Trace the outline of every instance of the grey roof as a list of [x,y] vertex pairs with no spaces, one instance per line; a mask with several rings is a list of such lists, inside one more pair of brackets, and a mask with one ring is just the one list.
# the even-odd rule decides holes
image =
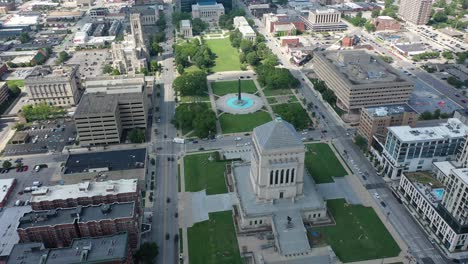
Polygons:
[[98,263],[103,262],[107,263],[113,261],[120,261],[127,258],[127,246],[128,236],[126,232],[114,235],[90,238],[84,238],[74,239],[70,247],[50,249],[45,249],[43,243],[36,242],[16,244],[13,249],[8,259],[7,264],[35,264],[39,263],[48,264],[60,264],[65,263],[70,264],[79,263],[83,264],[88,263]]
[[253,129],[253,134],[260,149],[261,150],[271,150],[285,148],[299,147],[303,147],[304,145],[294,127],[289,123],[279,118],[276,119]]
[[129,202],[125,203],[117,203],[97,205],[87,206],[81,206],[70,208],[64,208],[42,211],[34,211],[26,213],[19,221],[18,229],[23,229],[41,226],[52,226],[77,222],[84,222],[97,221],[107,219],[113,219],[133,217],[135,202]]
[[[306,230],[299,210],[288,210],[284,211],[279,211],[274,213],[273,217],[273,221],[275,233],[279,246],[281,254],[284,255],[300,254],[304,253],[309,252],[311,248],[306,234]],[[289,216],[291,219],[291,223],[289,226],[287,218]]]
[[23,206],[19,207],[14,207],[4,208],[1,213],[0,220],[0,242],[1,240],[0,247],[0,257],[8,256],[12,250],[14,246],[19,240],[18,234],[16,230],[16,226],[19,220],[24,214],[24,213],[28,212],[32,210],[30,206]]
[[94,94],[84,94],[81,99],[79,104],[75,112],[75,116],[78,117],[93,114],[114,113],[118,105],[118,98],[115,96],[102,93],[96,93]]
[[131,13],[139,13],[143,16],[150,15],[156,15],[156,8],[152,6],[140,5],[142,6],[138,5],[137,6],[133,6],[131,9]]

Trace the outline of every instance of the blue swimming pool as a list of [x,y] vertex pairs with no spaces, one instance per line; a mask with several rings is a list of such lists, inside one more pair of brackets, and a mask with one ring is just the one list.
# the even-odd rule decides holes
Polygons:
[[438,189],[434,189],[432,190],[432,194],[434,195],[437,200],[442,200],[444,193],[444,189],[440,189],[442,188]]

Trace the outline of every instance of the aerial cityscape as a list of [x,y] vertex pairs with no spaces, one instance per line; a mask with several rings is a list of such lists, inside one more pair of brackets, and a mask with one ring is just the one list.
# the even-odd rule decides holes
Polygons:
[[431,264],[468,263],[468,0],[0,0],[0,251],[0,264],[334,264],[345,263],[378,264]]

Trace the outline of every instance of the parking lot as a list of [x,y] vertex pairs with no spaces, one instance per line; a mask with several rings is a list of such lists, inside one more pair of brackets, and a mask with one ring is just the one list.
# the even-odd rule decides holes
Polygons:
[[81,77],[90,77],[99,76],[102,74],[102,70],[104,63],[109,63],[111,61],[105,62],[110,56],[109,51],[105,50],[90,50],[88,51],[79,51],[74,53],[71,59],[67,60],[67,64],[75,64],[80,65],[79,69]]
[[69,138],[76,138],[76,129],[74,123],[71,121],[57,120],[49,123],[45,122],[38,123],[22,131],[28,134],[30,138],[26,144],[7,144],[4,150],[4,156],[12,156],[34,154],[52,152],[61,152],[65,145],[73,144],[74,140],[70,141]]

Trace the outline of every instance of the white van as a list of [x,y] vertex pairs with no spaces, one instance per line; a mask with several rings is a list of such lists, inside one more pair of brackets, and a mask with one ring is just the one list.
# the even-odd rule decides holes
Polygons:
[[39,181],[34,181],[33,184],[33,186],[37,186],[38,187],[42,186],[42,183]]

